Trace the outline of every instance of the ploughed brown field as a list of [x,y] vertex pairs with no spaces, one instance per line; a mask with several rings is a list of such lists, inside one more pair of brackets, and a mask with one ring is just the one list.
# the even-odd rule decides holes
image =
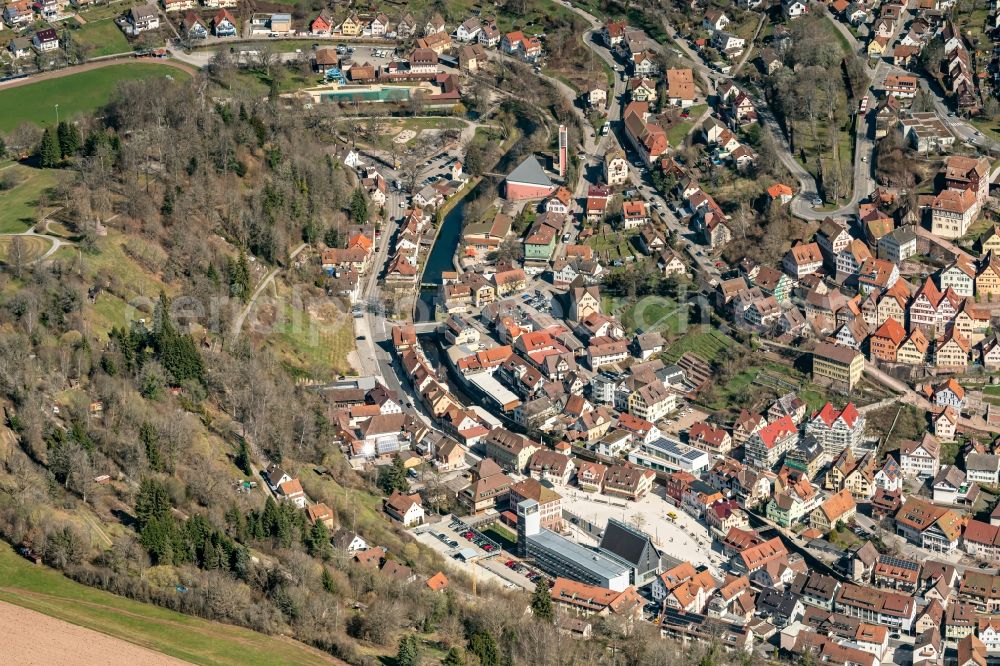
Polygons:
[[0,625],[3,629],[3,637],[0,642],[3,646],[4,662],[19,666],[59,666],[63,665],[90,666],[179,666],[188,663],[177,659],[154,652],[128,642],[24,608],[0,601]]

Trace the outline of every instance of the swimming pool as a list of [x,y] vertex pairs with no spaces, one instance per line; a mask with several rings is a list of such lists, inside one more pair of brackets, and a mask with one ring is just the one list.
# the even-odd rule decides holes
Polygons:
[[410,97],[410,88],[353,89],[347,88],[342,88],[337,90],[319,93],[319,100],[323,102],[349,102],[354,101],[369,102],[407,101]]

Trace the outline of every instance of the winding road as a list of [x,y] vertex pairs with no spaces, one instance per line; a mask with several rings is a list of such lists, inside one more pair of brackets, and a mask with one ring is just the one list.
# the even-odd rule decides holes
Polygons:
[[[43,215],[41,221],[22,232],[0,234],[0,239],[20,237],[25,238],[33,237],[42,239],[50,244],[47,250],[38,256],[23,263],[27,265],[38,263],[48,259],[64,246],[75,246],[74,242],[61,237],[55,234],[48,233],[47,231],[51,215],[61,210],[63,207],[56,207]],[[41,225],[42,233],[36,230]],[[3,168],[9,168],[15,164]]]

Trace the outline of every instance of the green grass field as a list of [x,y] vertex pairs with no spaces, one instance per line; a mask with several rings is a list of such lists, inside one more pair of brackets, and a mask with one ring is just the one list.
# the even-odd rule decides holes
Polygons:
[[51,242],[46,239],[34,236],[26,236],[22,237],[10,236],[0,237],[0,263],[8,264],[8,257],[10,250],[15,238],[20,238],[22,258],[22,262],[30,262],[36,260],[51,248]]
[[[828,123],[824,117],[816,126],[816,136],[813,136],[811,124],[803,120],[791,120],[795,132],[796,142],[794,156],[816,179],[821,179],[821,168],[816,158],[825,161],[832,161],[834,157],[834,146],[828,147],[824,145],[828,136]],[[838,118],[834,121],[837,125],[837,142],[836,146],[841,164],[847,166],[848,174],[852,173],[849,168],[853,162],[854,140],[850,118]],[[846,91],[838,91],[840,98],[839,108],[846,109],[849,104]],[[806,161],[802,162],[800,150],[805,151]]]
[[620,319],[623,325],[630,331],[638,331],[647,332],[658,331],[666,336],[679,334],[688,323],[688,314],[686,305],[679,305],[670,299],[657,296],[647,296],[640,299],[621,314]]
[[151,605],[139,603],[79,584],[48,568],[34,565],[16,555],[8,544],[2,543],[0,547],[0,600],[29,609],[197,664],[332,664],[334,660],[291,640],[267,636],[244,629],[187,616]]
[[118,3],[109,3],[105,4],[93,4],[77,13],[86,21],[92,22],[104,19],[111,19],[122,14],[124,8]]
[[0,233],[18,233],[26,230],[36,223],[38,213],[37,208],[39,196],[46,190],[56,185],[64,173],[58,170],[35,169],[21,164],[16,164],[3,169],[0,173],[4,178],[12,174],[18,183],[11,189],[0,192]]
[[607,224],[602,224],[585,243],[592,248],[602,261],[607,263],[635,256],[636,252],[631,243],[631,239],[638,234],[635,229],[623,233]]
[[71,28],[70,34],[72,40],[87,49],[87,54],[90,58],[129,52],[132,50],[124,35],[111,18],[86,23],[78,28]]
[[971,43],[974,48],[978,40],[980,47],[990,44],[990,39],[987,31],[990,11],[987,7],[982,7],[971,11],[956,11],[954,18],[955,24]]
[[672,125],[667,131],[667,137],[671,147],[677,147],[682,145],[686,137],[690,132],[695,122],[707,108],[706,103],[689,107],[689,118],[680,120]]
[[23,123],[55,124],[55,104],[59,105],[59,119],[67,120],[81,114],[89,114],[106,102],[120,81],[161,79],[168,76],[175,80],[189,79],[189,74],[181,70],[148,63],[130,63],[110,66],[82,72],[68,76],[41,81],[0,92],[0,132],[10,132]]
[[665,359],[670,363],[674,363],[685,353],[689,351],[693,352],[709,363],[715,362],[724,351],[736,345],[736,341],[714,328],[706,326],[693,326],[686,334],[675,342],[665,353]]
[[993,121],[979,117],[971,118],[969,122],[977,129],[983,133],[986,137],[996,141],[1000,140],[1000,125]]

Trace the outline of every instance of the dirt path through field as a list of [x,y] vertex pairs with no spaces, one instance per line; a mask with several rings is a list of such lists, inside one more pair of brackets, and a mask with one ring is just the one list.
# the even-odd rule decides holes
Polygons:
[[20,666],[59,666],[63,665],[86,666],[134,666],[139,663],[148,666],[181,666],[188,663],[177,659],[154,652],[128,642],[24,608],[0,601],[0,627],[4,628],[0,643],[3,647],[4,662]]

